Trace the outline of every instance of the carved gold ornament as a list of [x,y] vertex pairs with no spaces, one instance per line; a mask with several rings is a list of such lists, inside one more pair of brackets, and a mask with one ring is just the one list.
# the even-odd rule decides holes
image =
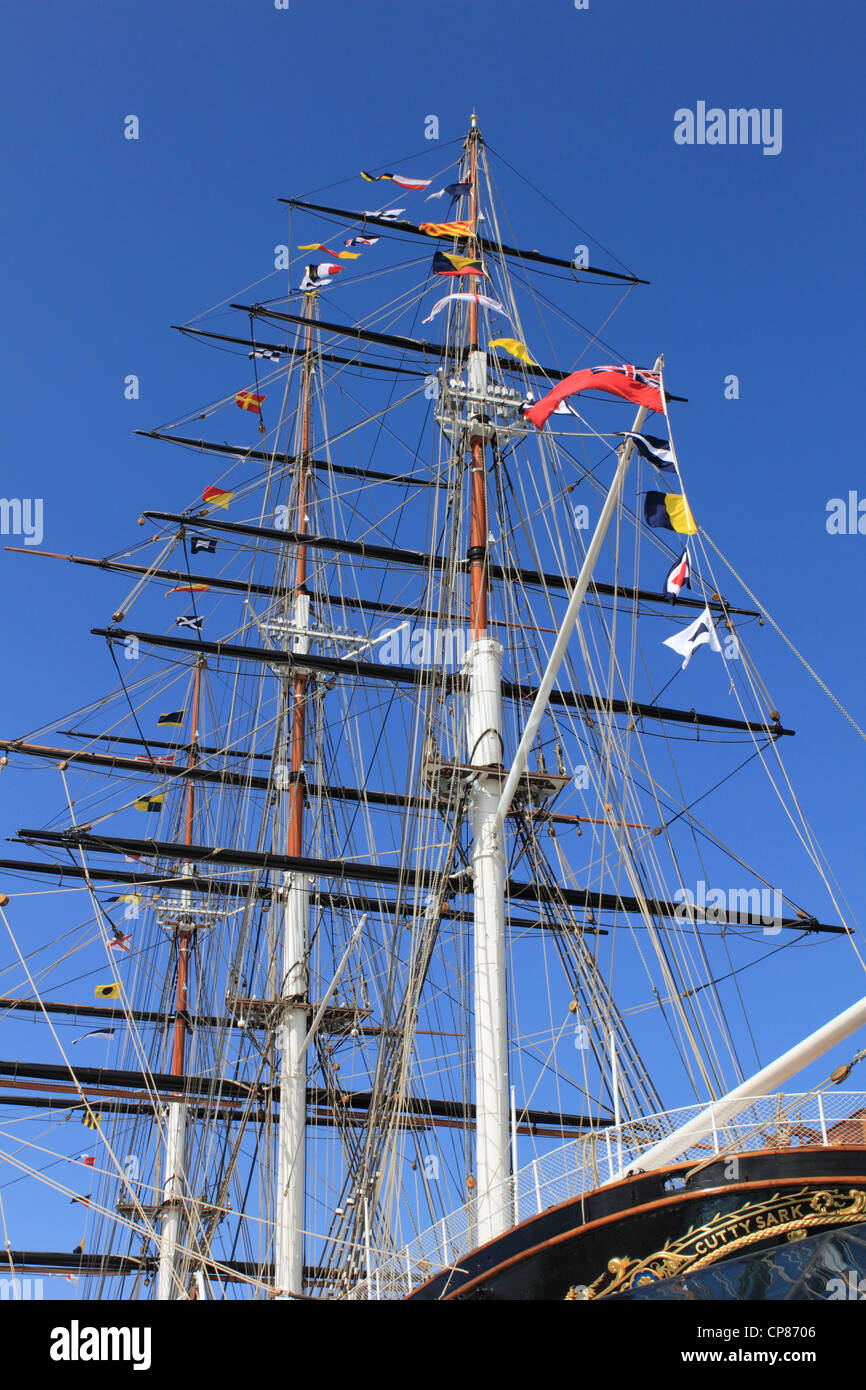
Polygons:
[[775,1195],[765,1202],[745,1204],[733,1212],[718,1213],[709,1221],[696,1228],[692,1226],[679,1238],[667,1242],[661,1250],[641,1259],[615,1257],[608,1262],[607,1271],[588,1286],[573,1285],[565,1296],[565,1301],[587,1301],[699,1270],[767,1238],[771,1234],[794,1240],[803,1239],[811,1227],[859,1222],[866,1219],[866,1192],[855,1188],[815,1190],[806,1187],[789,1195]]

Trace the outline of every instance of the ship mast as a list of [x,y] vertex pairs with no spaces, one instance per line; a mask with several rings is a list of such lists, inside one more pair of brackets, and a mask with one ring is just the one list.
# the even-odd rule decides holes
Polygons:
[[[499,799],[499,771],[503,762],[502,713],[502,644],[488,636],[487,617],[488,581],[487,566],[488,520],[485,468],[485,441],[491,432],[481,404],[468,421],[470,497],[470,642],[467,660],[469,691],[467,762],[481,769],[471,791],[469,808],[473,840],[472,861],[474,877],[474,950],[473,967],[476,1130],[476,1201],[478,1245],[486,1243],[511,1225],[510,1198],[507,1189],[510,1149],[506,974],[504,836],[495,823]],[[483,401],[487,393],[487,356],[478,343],[478,305],[470,300],[468,322],[468,396]],[[478,222],[478,150],[481,137],[473,111],[467,143],[470,187],[470,225],[474,249]]]
[[[177,1298],[182,1291],[178,1268],[178,1253],[184,1196],[185,1149],[187,1110],[186,1101],[173,1097],[168,1106],[166,1141],[165,1176],[161,1224],[157,1300],[166,1301]],[[172,1075],[184,1076],[188,1012],[188,977],[192,939],[196,926],[193,917],[192,896],[189,890],[182,890],[181,908],[174,932],[177,961],[172,1066]],[[191,723],[187,767],[191,770],[197,766],[201,677],[205,659],[199,657],[195,664]],[[183,844],[190,847],[194,842],[195,780],[189,777],[186,788]],[[183,877],[191,873],[191,865],[183,863]]]
[[[304,1044],[307,1031],[309,884],[308,875],[298,872],[283,875],[283,949],[277,1041],[280,1052],[280,1101],[275,1228],[275,1297],[302,1293],[304,1250],[305,1199],[306,1073]],[[306,334],[301,407],[301,440],[298,469],[296,533],[300,538],[296,551],[293,595],[287,629],[287,650],[301,656],[309,653],[309,596],[306,591],[308,554],[304,538],[308,531],[307,507],[311,457],[312,315],[313,295],[305,295]],[[299,858],[303,852],[305,787],[304,760],[308,674],[296,670],[292,684],[288,766],[280,769],[278,825],[284,824],[287,812],[286,854]]]

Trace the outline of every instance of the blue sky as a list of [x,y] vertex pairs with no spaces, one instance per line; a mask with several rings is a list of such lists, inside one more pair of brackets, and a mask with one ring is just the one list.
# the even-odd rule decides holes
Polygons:
[[[132,436],[213,397],[212,359],[169,329],[270,273],[287,221],[276,199],[333,184],[337,205],[369,205],[355,171],[419,153],[406,167],[426,177],[449,163],[475,103],[485,140],[651,285],[633,296],[610,337],[636,363],[664,350],[669,387],[690,400],[675,420],[693,509],[775,618],[857,721],[866,728],[860,649],[866,536],[829,536],[825,527],[827,499],[866,490],[858,414],[862,384],[862,10],[850,3],[822,9],[801,0],[708,4],[594,0],[581,12],[568,0],[420,4],[295,0],[283,12],[269,0],[70,6],[52,1],[6,9],[3,94],[5,219],[3,228],[5,431],[2,495],[44,498],[45,549],[103,556],[137,540],[140,509],[188,506],[200,478],[169,450]],[[6,677],[0,697],[3,736],[16,736],[102,693],[114,680],[103,646],[87,634],[110,617],[124,581],[0,551]],[[799,731],[787,754],[810,821],[861,918],[864,744],[768,628],[754,653],[786,723]],[[675,145],[674,111],[701,102],[720,107],[782,108],[784,144],[775,158],[756,148]],[[565,257],[581,237],[551,211],[538,226],[539,203],[517,186],[509,208],[515,240]],[[0,805],[2,834],[46,818],[38,780],[6,775]],[[804,1031],[851,1001],[857,983],[828,968],[816,974],[801,1010]],[[767,1032],[782,1038],[791,1003],[770,999]],[[439,117],[441,149],[424,138],[425,117]],[[124,400],[124,377],[140,377],[140,400]],[[140,119],[140,139],[124,140],[124,117]],[[739,377],[739,400],[723,397],[728,374]]]

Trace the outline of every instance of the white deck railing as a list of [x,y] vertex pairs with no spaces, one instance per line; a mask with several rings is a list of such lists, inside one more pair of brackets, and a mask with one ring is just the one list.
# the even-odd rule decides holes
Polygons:
[[[572,1141],[521,1168],[506,1184],[515,1225],[549,1208],[614,1182],[648,1149],[701,1113],[707,1107],[696,1105],[628,1121]],[[755,1098],[732,1119],[681,1153],[676,1161],[702,1161],[722,1152],[736,1153],[770,1148],[815,1147],[845,1144],[866,1144],[866,1092],[832,1091],[821,1093],[779,1093]],[[441,1220],[401,1249],[372,1262],[369,1280],[361,1281],[342,1297],[355,1300],[402,1298],[439,1271],[454,1266],[476,1247],[473,1204],[469,1202]]]

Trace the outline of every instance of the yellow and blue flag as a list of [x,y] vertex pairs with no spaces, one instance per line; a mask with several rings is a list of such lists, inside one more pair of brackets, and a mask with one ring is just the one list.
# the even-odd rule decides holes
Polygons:
[[684,495],[649,491],[645,498],[644,514],[645,520],[650,527],[657,529],[669,529],[681,534],[693,535],[697,533],[698,528],[692,515]]

